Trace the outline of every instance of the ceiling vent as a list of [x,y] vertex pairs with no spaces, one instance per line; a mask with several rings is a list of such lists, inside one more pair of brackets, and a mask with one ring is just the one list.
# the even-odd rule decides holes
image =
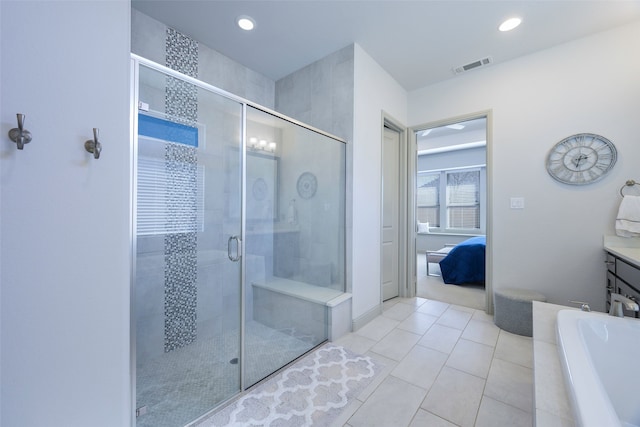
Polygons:
[[476,69],[485,66],[490,65],[494,60],[489,56],[469,63],[464,65],[452,68],[455,74],[459,74]]

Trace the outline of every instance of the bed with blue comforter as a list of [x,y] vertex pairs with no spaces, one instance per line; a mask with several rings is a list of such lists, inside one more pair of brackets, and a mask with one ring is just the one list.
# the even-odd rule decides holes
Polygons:
[[485,284],[485,262],[486,236],[477,236],[464,241],[453,247],[446,257],[439,262],[443,281],[447,284]]

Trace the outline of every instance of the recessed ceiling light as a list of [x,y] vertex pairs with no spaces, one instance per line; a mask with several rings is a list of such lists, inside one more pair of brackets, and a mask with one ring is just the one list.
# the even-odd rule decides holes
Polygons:
[[505,20],[499,27],[499,31],[505,32],[508,31],[512,30],[520,25],[522,21],[521,18],[515,17]]
[[251,17],[244,15],[238,17],[236,21],[238,26],[242,29],[248,31],[252,31],[255,27],[255,21]]

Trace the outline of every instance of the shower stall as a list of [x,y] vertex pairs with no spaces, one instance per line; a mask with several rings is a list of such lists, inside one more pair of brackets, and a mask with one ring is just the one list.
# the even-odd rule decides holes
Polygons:
[[137,426],[184,426],[196,420],[328,339],[331,330],[331,310],[345,300],[345,207],[345,142],[184,75],[134,55],[132,60],[133,90],[132,99],[134,195],[132,317],[134,389]]

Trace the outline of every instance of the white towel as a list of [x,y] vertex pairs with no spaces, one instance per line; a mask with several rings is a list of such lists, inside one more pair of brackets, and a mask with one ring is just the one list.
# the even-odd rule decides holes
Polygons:
[[640,237],[640,196],[630,196],[628,195],[623,197],[623,199],[620,205],[615,224],[616,234],[622,237]]

